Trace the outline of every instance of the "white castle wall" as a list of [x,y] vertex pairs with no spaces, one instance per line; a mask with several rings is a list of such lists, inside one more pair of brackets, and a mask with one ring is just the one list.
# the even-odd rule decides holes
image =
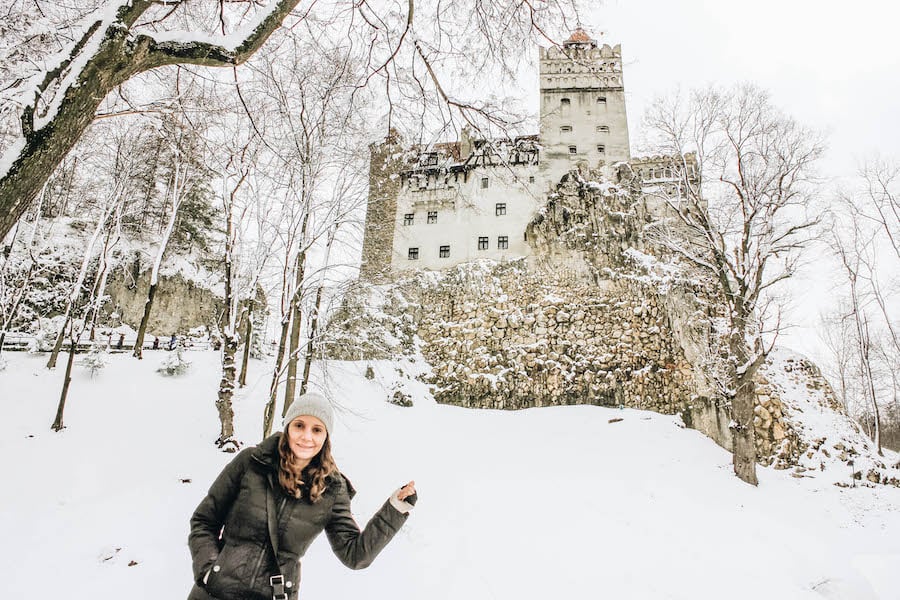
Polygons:
[[[480,166],[469,171],[405,178],[397,199],[391,265],[395,271],[415,269],[439,270],[477,259],[487,258],[498,260],[529,255],[531,251],[524,238],[524,229],[535,213],[543,190],[536,165]],[[479,249],[479,237],[488,237],[488,249]],[[508,249],[499,248],[499,236],[507,236]],[[449,246],[449,257],[440,257],[440,246]],[[409,259],[409,248],[418,248],[418,259]],[[505,204],[505,214],[497,215],[497,204]],[[436,212],[436,222],[428,223],[428,212]],[[412,224],[405,224],[408,214],[414,215]],[[482,179],[487,179],[487,187],[483,187]]]

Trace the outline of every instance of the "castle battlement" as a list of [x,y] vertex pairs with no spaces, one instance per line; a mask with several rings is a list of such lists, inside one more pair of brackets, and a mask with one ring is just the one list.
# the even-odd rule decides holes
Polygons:
[[588,49],[582,48],[570,48],[554,46],[547,48],[540,48],[540,59],[550,61],[554,60],[565,61],[580,60],[587,61],[591,61],[607,59],[620,62],[622,57],[620,44],[613,46],[605,45],[593,47]]
[[657,155],[632,158],[629,163],[635,175],[643,182],[672,181],[681,179],[685,171],[689,180],[694,181],[699,173],[695,152],[685,154],[681,157],[669,155]]

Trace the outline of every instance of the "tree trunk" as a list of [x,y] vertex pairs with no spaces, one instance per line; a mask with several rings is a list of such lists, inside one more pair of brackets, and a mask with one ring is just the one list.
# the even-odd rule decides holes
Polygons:
[[308,339],[300,390],[301,395],[307,392],[313,356],[313,344],[318,333],[319,313],[321,302],[323,287],[321,284],[317,290],[315,304],[313,310]]
[[297,365],[299,350],[299,342],[302,324],[302,284],[304,276],[305,262],[305,252],[301,251],[297,256],[295,267],[295,283],[291,306],[291,325],[287,372],[287,378],[285,386],[285,398],[282,413],[283,418],[295,397],[297,378]]
[[93,342],[95,339],[95,333],[100,307],[99,303],[105,289],[106,281],[109,267],[107,255],[110,247],[109,242],[112,231],[109,230],[105,239],[97,274],[92,289],[90,302],[86,311],[85,322],[82,328],[90,327],[89,341]]
[[755,428],[753,422],[756,399],[754,375],[761,360],[756,360],[751,367],[752,350],[746,344],[744,336],[748,328],[749,317],[742,314],[733,319],[733,332],[729,341],[731,357],[736,361],[737,368],[732,374],[734,395],[732,399],[732,423],[731,427],[733,442],[733,465],[735,474],[743,481],[754,486],[758,485],[756,470],[756,459]]
[[755,384],[752,377],[739,384],[732,402],[732,418],[735,423],[732,427],[733,447],[733,465],[735,474],[743,481],[754,486],[758,485],[756,470],[756,460],[757,456],[755,438],[755,430],[753,422],[755,401],[756,401]]
[[[72,369],[77,341],[73,336],[71,340],[65,376],[60,398],[55,418],[51,428],[54,431],[59,432],[64,428],[63,417],[68,391],[70,386]],[[74,323],[70,326],[74,329]]]
[[246,315],[246,323],[244,345],[241,369],[238,381],[239,387],[244,388],[246,385],[246,381],[251,343],[253,308],[253,300],[249,300]]
[[234,429],[234,415],[232,401],[234,388],[235,370],[235,356],[238,344],[234,336],[226,334],[223,341],[222,373],[216,406],[221,426],[220,435],[216,442],[218,447],[228,452],[235,452],[238,448],[237,442],[233,439]]
[[289,329],[289,320],[286,316],[282,321],[282,325],[280,339],[275,361],[272,380],[270,387],[269,399],[264,410],[263,438],[268,437],[271,433],[277,397],[277,390],[286,348]]
[[856,317],[860,324],[860,335],[863,336],[860,343],[863,348],[861,355],[862,365],[864,369],[864,382],[867,388],[866,395],[870,398],[873,410],[873,434],[872,439],[876,446],[878,455],[884,457],[881,440],[881,423],[880,414],[874,382],[875,376],[872,371],[871,344],[871,340],[867,318],[863,317],[857,312]]
[[65,337],[65,330],[71,320],[71,302],[67,304],[63,323],[46,366],[47,369],[54,369],[56,366],[57,359]]
[[142,359],[142,348],[145,335],[154,300],[158,285],[158,283],[152,283],[149,288],[148,297],[145,303],[145,308],[137,334],[137,338],[135,342],[133,354],[134,358]]

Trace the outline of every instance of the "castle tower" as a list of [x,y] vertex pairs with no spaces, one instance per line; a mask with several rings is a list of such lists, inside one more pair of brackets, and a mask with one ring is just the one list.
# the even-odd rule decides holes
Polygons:
[[397,201],[400,191],[400,179],[399,174],[406,166],[402,158],[404,148],[403,141],[395,130],[391,129],[384,142],[370,145],[369,194],[367,204],[367,214],[365,223],[360,278],[371,282],[382,283],[389,280],[392,247],[395,233],[395,217],[397,210]]
[[623,82],[621,46],[600,45],[579,27],[561,47],[540,48],[540,137],[543,148],[542,171],[545,179],[552,184],[577,163],[585,163],[592,168],[630,159],[630,151]]

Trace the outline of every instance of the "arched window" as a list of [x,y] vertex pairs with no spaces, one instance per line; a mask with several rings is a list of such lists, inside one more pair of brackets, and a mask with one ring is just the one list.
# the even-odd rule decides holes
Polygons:
[[561,116],[565,117],[570,116],[571,108],[571,100],[568,98],[562,98],[560,102]]

